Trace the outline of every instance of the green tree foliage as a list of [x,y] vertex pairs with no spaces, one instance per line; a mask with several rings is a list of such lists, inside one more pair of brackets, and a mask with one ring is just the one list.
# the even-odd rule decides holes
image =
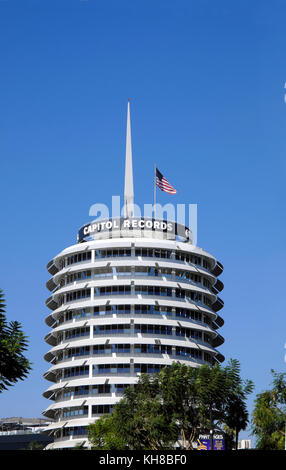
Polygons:
[[125,392],[123,397],[115,407],[113,413],[98,420],[93,424],[89,426],[89,439],[92,444],[94,449],[117,450],[126,449],[126,448],[139,450],[144,449],[161,450],[170,448],[170,444],[175,437],[176,430],[171,419],[167,414],[161,399],[158,378],[143,374],[140,379],[135,389],[130,387]]
[[116,412],[113,414],[104,416],[89,427],[89,439],[93,445],[93,449],[98,450],[126,450],[126,445],[120,433],[120,429],[118,429],[118,422]]
[[225,370],[226,374],[226,380],[228,381],[229,387],[226,401],[223,412],[223,417],[222,421],[231,429],[235,431],[235,448],[238,449],[238,439],[240,431],[246,429],[248,422],[248,413],[246,403],[247,396],[253,392],[254,386],[253,382],[249,380],[243,381],[240,376],[240,365],[238,361],[231,359]]
[[283,450],[285,446],[286,407],[286,373],[278,373],[272,370],[271,372],[273,377],[272,382],[272,388],[257,395],[252,417],[252,431],[256,438],[256,448],[263,450]]
[[198,369],[192,368],[180,363],[175,363],[169,368],[164,368],[158,375],[159,388],[161,393],[162,401],[164,405],[165,414],[170,418],[173,428],[173,442],[179,438],[182,443],[182,447],[186,449],[190,448],[200,424],[200,416],[198,410],[198,402],[197,398],[198,390]]
[[[248,416],[244,402],[247,394],[252,391],[253,385],[249,380],[245,383],[241,380],[239,362],[231,361],[225,369],[218,365],[212,367],[205,365],[198,368],[192,368],[177,362],[163,369],[156,375],[142,374],[135,387],[131,387],[126,390],[122,399],[115,406],[112,414],[97,420],[95,424],[89,425],[89,439],[95,449],[111,449],[110,442],[114,445],[113,449],[126,448],[133,450],[147,449],[154,450],[171,449],[179,439],[182,449],[190,450],[199,432],[215,428],[223,423],[234,428],[237,432],[246,427],[248,420]],[[117,447],[119,436],[121,447]]]
[[230,428],[225,424],[223,424],[222,429],[224,436],[225,446],[226,450],[231,450],[235,448],[235,433],[234,429]]
[[19,380],[26,378],[31,368],[31,363],[22,355],[27,348],[27,338],[22,331],[21,325],[18,321],[7,322],[5,314],[5,307],[3,291],[0,289],[0,393],[7,389]]
[[31,441],[26,448],[20,449],[23,450],[43,450],[43,445],[36,441]]

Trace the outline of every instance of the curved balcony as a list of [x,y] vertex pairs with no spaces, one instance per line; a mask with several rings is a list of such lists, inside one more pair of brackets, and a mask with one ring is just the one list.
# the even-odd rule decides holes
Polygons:
[[49,279],[46,284],[47,289],[52,292],[57,288],[57,284],[55,282],[53,277]]
[[211,271],[216,277],[222,274],[223,270],[224,269],[222,264],[218,261],[216,261],[216,263],[214,267]]
[[46,304],[48,308],[50,308],[52,310],[56,310],[58,308],[58,304],[55,299],[55,296],[53,295],[51,296],[46,300]]
[[217,312],[223,308],[224,307],[224,303],[218,296],[216,300],[212,305],[212,309],[216,312]]
[[47,264],[47,268],[48,272],[52,275],[55,275],[59,270],[56,265],[54,261],[54,259],[53,259]]
[[222,291],[224,289],[224,285],[222,281],[220,279],[216,279],[216,281],[212,288],[214,289],[214,293],[217,294],[217,293]]

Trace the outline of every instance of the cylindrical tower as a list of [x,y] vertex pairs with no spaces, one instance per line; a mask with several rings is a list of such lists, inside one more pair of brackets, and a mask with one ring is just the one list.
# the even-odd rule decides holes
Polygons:
[[130,104],[128,103],[124,205],[123,218],[94,221],[79,229],[77,243],[64,250],[48,263],[47,268],[51,276],[46,285],[51,293],[46,303],[51,311],[45,320],[51,330],[45,339],[50,347],[44,358],[51,364],[44,377],[52,383],[43,395],[53,403],[42,413],[53,421],[46,430],[54,435],[54,443],[47,448],[62,449],[80,445],[88,448],[87,426],[100,416],[112,412],[114,404],[120,400],[125,388],[136,384],[140,373],[156,373],[174,361],[182,362],[192,367],[224,361],[224,357],[215,349],[225,341],[217,331],[224,323],[218,312],[224,305],[218,294],[223,288],[223,283],[217,278],[223,271],[222,265],[210,254],[193,244],[191,231],[186,227],[172,221],[134,217],[134,201],[130,122]]
[[[210,254],[191,243],[189,232],[185,239],[177,233],[184,232],[185,228],[174,223],[143,219],[131,219],[135,227],[122,228],[128,219],[101,221],[101,227],[107,228],[90,235],[93,229],[98,229],[100,224],[92,223],[82,228],[79,233],[79,242],[63,251],[50,262],[47,267],[51,277],[46,286],[53,293],[46,302],[51,311],[45,321],[52,329],[45,339],[51,348],[44,357],[51,365],[45,376],[52,384],[43,395],[53,401],[43,414],[54,421],[48,428],[54,433],[55,442],[49,447],[56,448],[74,447],[77,443],[87,446],[87,425],[104,414],[111,412],[113,406],[120,398],[125,388],[136,382],[141,372],[154,373],[176,360],[192,367],[223,361],[223,356],[215,349],[225,341],[217,331],[224,323],[218,312],[224,305],[218,294],[224,287],[218,277],[223,269],[221,264]],[[162,231],[160,226],[167,229]]]

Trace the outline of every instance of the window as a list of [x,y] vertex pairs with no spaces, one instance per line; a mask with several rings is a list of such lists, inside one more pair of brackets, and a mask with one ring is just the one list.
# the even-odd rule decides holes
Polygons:
[[131,268],[132,267],[128,267],[122,266],[124,267],[116,267],[116,273],[119,275],[124,276],[122,275],[127,276],[131,276],[132,273]]
[[126,286],[122,285],[124,286],[106,286],[98,288],[95,288],[94,293],[95,296],[116,295],[130,295],[131,291],[131,286]]
[[105,374],[103,375],[110,374],[129,374],[130,372],[130,364],[99,364],[97,365],[93,365],[93,373],[94,375],[98,375]]
[[78,386],[80,387],[75,387],[74,391],[74,395],[77,396],[81,396],[90,394],[89,393],[89,387],[87,386]]
[[66,418],[78,416],[86,416],[88,413],[88,406],[85,406],[81,407],[63,408],[63,418]]
[[102,249],[104,250],[99,250],[99,255],[101,258],[112,257],[120,257],[131,256],[131,249]]
[[93,346],[93,354],[98,355],[107,354],[111,354],[111,346],[109,345],[97,345]]
[[65,353],[65,358],[70,358],[80,356],[86,356],[90,354],[90,350],[89,346],[85,346],[81,347],[68,349]]
[[111,385],[109,384],[103,384],[99,385],[96,385],[92,386],[92,392],[94,395],[105,394],[110,394],[111,392]]
[[112,268],[108,267],[103,267],[94,270],[94,276],[95,278],[102,277],[111,277],[113,273],[112,270]]
[[135,294],[138,295],[143,295],[162,296],[172,296],[172,290],[171,288],[155,286],[135,286]]
[[79,366],[81,367],[77,367],[64,369],[64,378],[78,376],[84,375],[88,375],[89,373],[89,366]]
[[176,307],[175,312],[176,317],[186,318],[198,321],[202,321],[202,314],[199,312],[187,309],[183,309],[177,308]]
[[197,265],[201,265],[201,257],[197,256],[190,253],[177,251],[175,255],[175,259],[178,260],[190,263]]
[[156,312],[154,311],[156,307],[155,307],[152,305],[135,305],[134,308],[135,314],[152,314]]
[[67,275],[66,279],[66,283],[68,284],[73,282],[75,281],[89,279],[91,276],[91,271],[89,270],[85,270],[87,271],[82,271],[75,273]]
[[115,384],[115,393],[118,394],[123,394],[123,392],[131,385],[125,384]]
[[67,260],[66,265],[70,265],[75,263],[84,262],[91,260],[91,253],[89,250],[88,252],[78,253],[67,257]]
[[205,259],[203,259],[203,267],[207,269],[210,269],[210,263]]
[[90,333],[90,328],[88,327],[83,327],[81,328],[76,328],[68,330],[65,333],[65,339],[70,339],[83,336],[88,336]]
[[64,427],[63,430],[63,437],[70,436],[79,436],[86,435],[88,434],[88,430],[87,427],[81,426],[83,427],[80,426],[76,427]]
[[136,248],[135,251],[135,256],[146,257],[166,258],[170,258],[171,256],[171,251],[169,250],[160,249],[146,248]]
[[130,354],[130,345],[128,344],[113,344],[112,347],[112,352],[119,354]]
[[187,328],[180,327],[176,327],[176,336],[189,337],[196,339],[202,339],[202,332],[195,330]]
[[94,326],[94,335],[109,335],[126,334],[130,334],[130,324],[115,324],[111,325],[106,325]]
[[179,298],[185,298],[189,300],[197,301],[201,301],[202,299],[202,294],[198,292],[195,292],[190,290],[180,289],[176,289],[176,297]]
[[135,324],[134,327],[134,332],[137,333],[147,334],[154,335],[172,335],[172,328],[171,326],[159,325],[153,325],[139,324]]
[[149,344],[151,345],[146,344],[143,344],[139,345],[134,345],[134,351],[137,355],[138,353],[145,354],[150,354],[154,355],[159,354],[171,354],[172,352],[172,348],[171,346],[161,345],[157,345]]
[[137,373],[146,373],[150,374],[157,373],[164,367],[163,365],[155,364],[139,364],[135,363],[134,366],[134,372]]
[[113,408],[112,405],[93,405],[92,408],[92,415],[107,414],[112,413]]
[[82,289],[80,290],[66,293],[66,302],[69,302],[82,299],[85,298],[89,298],[90,296],[90,289]]

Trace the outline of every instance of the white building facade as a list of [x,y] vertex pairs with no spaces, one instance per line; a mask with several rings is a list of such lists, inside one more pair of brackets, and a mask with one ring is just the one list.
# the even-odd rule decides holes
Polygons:
[[[53,403],[42,414],[53,421],[46,430],[54,435],[54,442],[48,448],[61,449],[81,445],[88,448],[87,426],[101,416],[110,412],[123,395],[125,388],[136,383],[141,373],[155,373],[176,361],[195,367],[222,362],[224,358],[217,349],[224,341],[218,330],[224,323],[219,313],[224,304],[218,295],[223,288],[223,284],[218,278],[223,270],[221,263],[209,253],[192,244],[192,235],[188,229],[174,222],[133,217],[133,182],[129,177],[125,184],[126,206],[125,217],[87,224],[79,230],[77,243],[65,249],[49,262],[47,268],[51,276],[47,284],[51,294],[46,303],[50,311],[45,321],[51,329],[45,339],[50,348],[44,357],[50,366],[44,377],[51,383],[43,395]],[[127,155],[126,168],[131,159]]]

